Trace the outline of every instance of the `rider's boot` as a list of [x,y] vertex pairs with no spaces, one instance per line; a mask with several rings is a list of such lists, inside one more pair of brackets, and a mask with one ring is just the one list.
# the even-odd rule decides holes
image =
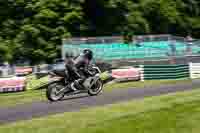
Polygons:
[[75,80],[74,83],[76,89],[84,90],[82,89],[84,89],[83,84],[83,79],[77,79],[79,80]]

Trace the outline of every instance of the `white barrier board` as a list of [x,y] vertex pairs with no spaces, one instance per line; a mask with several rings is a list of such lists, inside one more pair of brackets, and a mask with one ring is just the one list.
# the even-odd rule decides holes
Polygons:
[[190,75],[190,77],[191,79],[200,78],[200,63],[189,63]]

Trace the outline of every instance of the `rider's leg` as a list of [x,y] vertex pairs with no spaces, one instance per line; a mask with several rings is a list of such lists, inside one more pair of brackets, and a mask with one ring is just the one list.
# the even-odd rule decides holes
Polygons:
[[67,85],[68,83],[68,87],[71,88],[72,91],[76,91],[77,90],[76,86],[75,88],[73,84],[75,84],[69,81],[70,80],[70,76],[78,76],[75,72],[73,67],[69,65],[67,65],[65,72],[66,77],[65,75],[66,83]]
[[75,82],[76,85],[78,89],[83,89],[83,87],[84,89],[83,84],[86,78],[83,72],[80,70],[81,71],[76,71],[76,73],[77,73],[79,77]]

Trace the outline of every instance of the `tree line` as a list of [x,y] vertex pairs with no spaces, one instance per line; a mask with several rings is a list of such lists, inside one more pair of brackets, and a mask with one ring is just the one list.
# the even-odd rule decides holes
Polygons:
[[76,37],[85,36],[102,36],[121,35],[126,30],[140,35],[151,34],[173,34],[183,36],[190,34],[195,37],[200,38],[200,0],[4,0],[0,2],[0,61],[6,61],[13,63],[18,60],[30,60],[32,64],[36,64],[42,61],[49,63],[54,59],[61,56],[60,47],[61,47],[62,39],[74,36]]

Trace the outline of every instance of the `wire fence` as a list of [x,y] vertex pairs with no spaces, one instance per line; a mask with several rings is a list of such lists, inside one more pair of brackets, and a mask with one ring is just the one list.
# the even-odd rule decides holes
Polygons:
[[62,54],[63,58],[65,58],[65,53],[70,53],[75,56],[77,56],[80,52],[81,51],[86,48],[92,49],[94,51],[94,55],[96,59],[108,60],[123,59],[146,59],[151,58],[149,59],[156,58],[169,58],[172,56],[180,56],[195,55],[199,55],[200,51],[200,41],[198,40],[188,42],[184,37],[173,36],[168,34],[166,35],[153,35],[139,36],[135,36],[133,37],[133,41],[129,44],[125,44],[122,36],[112,37],[94,37],[76,38],[64,39],[63,41]]

